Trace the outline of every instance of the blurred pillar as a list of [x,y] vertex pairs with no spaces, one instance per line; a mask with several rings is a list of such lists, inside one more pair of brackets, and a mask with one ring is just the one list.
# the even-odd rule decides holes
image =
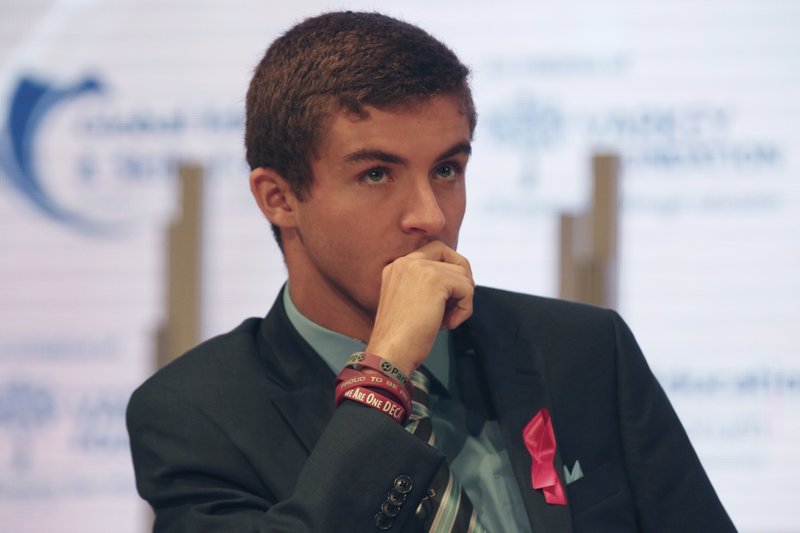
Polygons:
[[564,299],[582,302],[614,309],[617,303],[618,212],[618,191],[620,165],[618,156],[613,154],[597,154],[592,157],[593,185],[591,202],[588,210],[580,214],[562,214],[560,221],[560,281],[559,296]]
[[181,163],[178,169],[179,195],[179,208],[175,219],[168,225],[166,233],[165,306],[165,318],[157,334],[156,366],[159,368],[187,350],[197,345],[200,339],[201,315],[201,276],[203,189],[203,169],[200,165],[189,163]]

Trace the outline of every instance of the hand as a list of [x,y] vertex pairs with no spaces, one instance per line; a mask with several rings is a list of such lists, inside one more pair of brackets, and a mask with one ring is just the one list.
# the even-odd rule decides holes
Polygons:
[[367,350],[388,360],[409,376],[426,358],[440,329],[444,327],[451,329],[455,328],[471,316],[474,283],[469,262],[450,247],[439,241],[433,241],[403,257],[398,258],[383,269],[381,291],[375,321]]

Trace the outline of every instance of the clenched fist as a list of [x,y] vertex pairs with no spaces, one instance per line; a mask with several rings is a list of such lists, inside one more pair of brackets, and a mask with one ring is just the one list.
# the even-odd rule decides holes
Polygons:
[[379,302],[374,325],[367,350],[390,361],[409,376],[427,357],[438,332],[443,327],[451,329],[455,328],[471,316],[473,295],[475,286],[469,262],[454,250],[440,241],[433,241],[387,265],[382,272],[382,282]]

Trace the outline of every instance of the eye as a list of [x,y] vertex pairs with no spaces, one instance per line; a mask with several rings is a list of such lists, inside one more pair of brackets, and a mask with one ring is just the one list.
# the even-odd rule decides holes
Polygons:
[[446,180],[454,180],[460,172],[460,168],[453,164],[447,163],[448,164],[443,164],[436,168],[435,174],[438,178]]
[[363,175],[361,179],[370,185],[376,185],[381,184],[389,180],[389,175],[387,170],[383,168],[373,168],[368,171]]

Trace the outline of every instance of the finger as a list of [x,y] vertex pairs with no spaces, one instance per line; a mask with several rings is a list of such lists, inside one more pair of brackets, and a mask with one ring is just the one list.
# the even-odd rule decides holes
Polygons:
[[458,305],[446,311],[443,316],[442,321],[443,326],[449,329],[454,329],[458,327],[473,314],[472,298],[466,298],[459,302]]
[[415,279],[419,280],[426,279],[425,285],[440,294],[446,299],[450,299],[459,292],[458,285],[462,284],[472,290],[475,284],[468,269],[461,264],[453,264],[424,259],[415,259],[407,256],[399,259],[391,265],[385,267],[384,272],[386,276],[390,275],[389,270],[395,266],[401,270],[407,267],[411,268],[405,272],[414,272]]
[[452,285],[451,297],[446,302],[442,320],[442,325],[450,329],[454,329],[470,317],[473,311],[473,306],[474,286],[470,283],[462,283]]
[[463,266],[471,280],[473,278],[471,266],[467,259],[453,249],[442,242],[437,240],[428,243],[407,255],[406,257],[413,258],[422,258],[434,261]]

